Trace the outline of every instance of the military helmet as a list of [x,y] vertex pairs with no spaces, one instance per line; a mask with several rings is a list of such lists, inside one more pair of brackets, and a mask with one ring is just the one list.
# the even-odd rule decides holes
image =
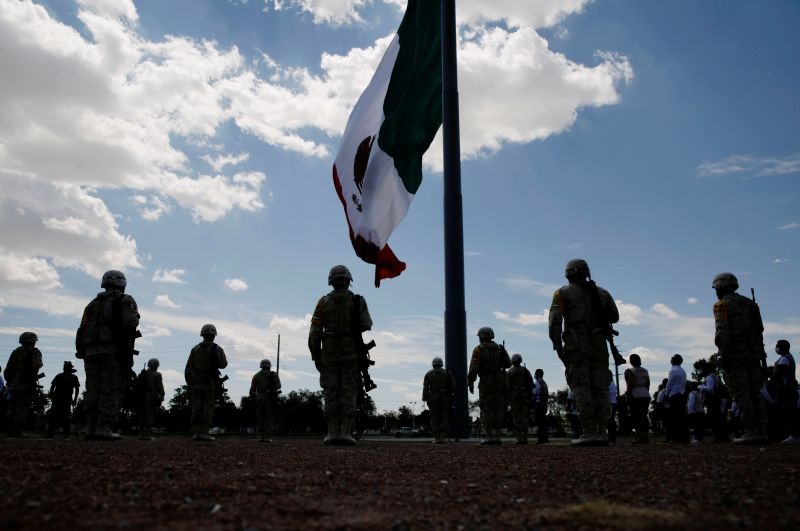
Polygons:
[[102,278],[101,284],[101,288],[116,288],[123,289],[126,287],[127,283],[125,275],[121,271],[115,270],[110,270],[105,272]]
[[522,362],[522,358],[521,354],[517,353],[516,353],[511,356],[511,363],[514,365],[520,365]]
[[444,364],[443,365],[443,360],[439,357],[434,357],[432,361],[432,367],[435,368],[442,368]]
[[260,363],[260,368],[263,369],[270,369],[271,367],[271,363],[269,359],[262,359]]
[[328,285],[333,285],[333,280],[340,278],[344,278],[351,282],[354,280],[349,270],[346,266],[342,265],[337,265],[332,267],[329,273],[328,280]]
[[19,343],[21,344],[32,343],[36,343],[38,340],[38,336],[33,332],[28,331],[22,333],[19,337]]
[[590,270],[587,262],[583,259],[570,259],[565,266],[565,276],[567,279],[574,278],[584,279],[585,278],[590,277]]
[[734,274],[728,272],[724,272],[715,276],[711,286],[716,290],[723,289],[731,287],[735,290],[739,288],[738,280]]
[[159,360],[155,358],[150,358],[147,363],[147,367],[153,370],[157,370],[160,365],[160,364]]
[[494,332],[492,328],[490,327],[481,327],[478,331],[477,336],[481,339],[488,339],[490,340],[494,338]]
[[201,336],[210,335],[215,336],[217,335],[217,331],[215,325],[211,324],[206,324],[202,326],[200,333]]

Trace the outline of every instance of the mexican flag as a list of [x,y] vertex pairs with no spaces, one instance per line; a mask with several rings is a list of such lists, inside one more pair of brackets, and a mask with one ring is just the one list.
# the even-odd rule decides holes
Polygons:
[[381,279],[397,277],[407,266],[398,259],[388,245],[388,238],[406,214],[422,180],[422,158],[442,123],[442,73],[440,0],[410,0],[397,33],[384,55],[372,79],[356,104],[349,118],[333,168],[334,185],[345,212],[351,241],[357,255],[363,260],[376,266],[375,285],[379,286]]

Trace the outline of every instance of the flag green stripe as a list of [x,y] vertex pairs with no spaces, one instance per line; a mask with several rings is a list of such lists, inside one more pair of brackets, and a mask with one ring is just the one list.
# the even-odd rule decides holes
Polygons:
[[441,43],[441,2],[437,0],[409,0],[408,7],[398,31],[400,48],[391,76],[383,107],[385,119],[381,126],[378,141],[379,148],[390,156],[407,191],[411,194],[415,194],[422,181],[422,157],[432,141],[442,122],[442,66]]

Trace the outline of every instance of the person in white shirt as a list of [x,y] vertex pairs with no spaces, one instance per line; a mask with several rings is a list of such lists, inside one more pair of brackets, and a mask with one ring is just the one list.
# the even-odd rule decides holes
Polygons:
[[572,432],[571,439],[579,439],[582,434],[582,430],[579,413],[577,407],[574,397],[574,393],[570,387],[567,396],[567,415],[570,422]]
[[798,400],[796,370],[796,362],[790,351],[790,345],[787,340],[783,339],[776,342],[775,352],[778,356],[773,368],[772,376],[769,383],[769,391],[776,404],[776,419],[775,433],[782,442],[789,443],[800,443],[800,428],[797,424],[797,406]]
[[648,371],[641,366],[641,359],[638,354],[632,353],[629,357],[629,361],[632,367],[625,370],[624,375],[627,391],[626,389],[627,400],[630,408],[635,435],[634,444],[647,444],[649,441],[649,429],[648,412],[650,400],[649,387],[650,389],[650,380]]
[[[706,362],[700,366],[700,372],[703,377],[703,381],[698,387],[702,397],[706,410],[706,418],[708,418],[714,432],[714,443],[728,442],[727,432],[725,422],[725,410],[727,404],[723,402],[723,396],[721,385],[718,377],[714,370],[714,362],[702,360]],[[714,360],[715,356],[711,355],[711,360]]]
[[686,410],[688,425],[692,432],[692,436],[691,443],[698,443],[702,442],[705,417],[704,410],[704,403],[702,394],[696,382],[692,382],[687,385],[689,390]]
[[669,410],[667,428],[667,441],[674,443],[689,443],[688,430],[686,416],[686,374],[684,370],[681,366],[683,359],[680,354],[675,354],[671,359],[671,368],[668,375],[668,380],[666,388],[666,393],[669,404]]
[[610,415],[607,423],[607,427],[609,443],[616,443],[617,427],[616,418],[618,411],[618,389],[614,381],[613,373],[609,370],[609,386],[608,391],[609,395]]

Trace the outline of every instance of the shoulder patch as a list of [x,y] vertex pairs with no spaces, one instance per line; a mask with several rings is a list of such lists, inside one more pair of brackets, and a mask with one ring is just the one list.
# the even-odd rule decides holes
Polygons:
[[715,321],[727,321],[728,319],[727,308],[723,300],[718,300],[714,305],[713,309],[714,317]]

